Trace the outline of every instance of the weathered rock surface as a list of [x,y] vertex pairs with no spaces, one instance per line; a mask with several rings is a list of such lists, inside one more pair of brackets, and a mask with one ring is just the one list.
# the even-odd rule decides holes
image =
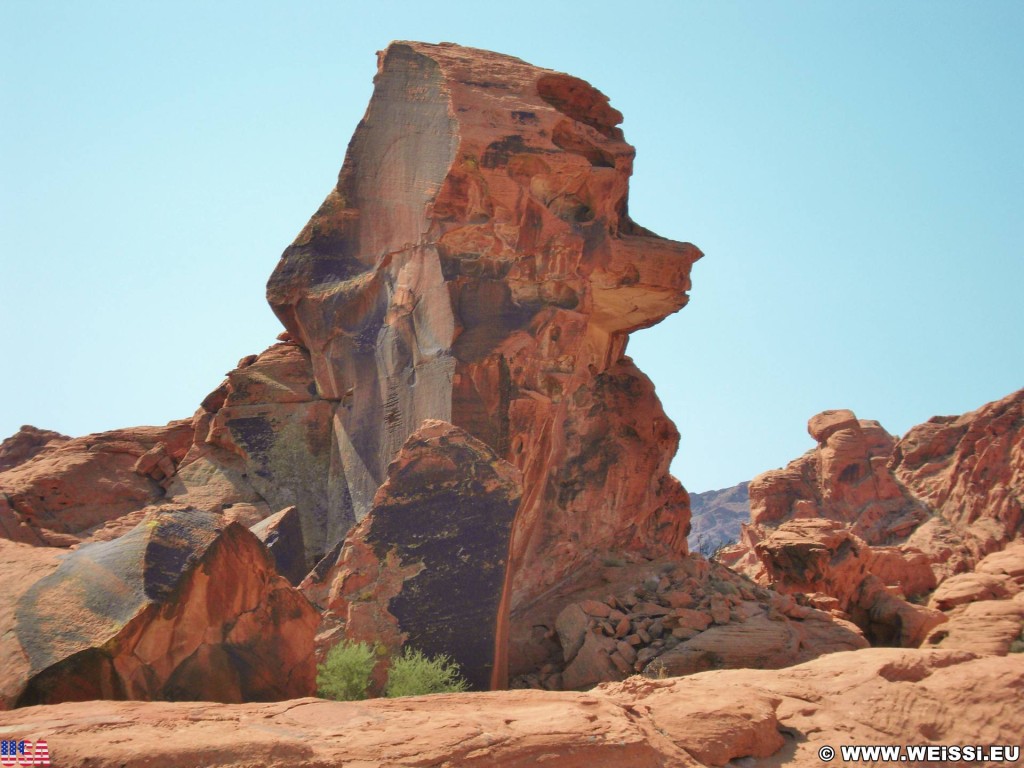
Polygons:
[[606,566],[601,584],[580,584],[560,595],[550,595],[513,631],[513,656],[521,660],[514,686],[554,689],[583,689],[603,681],[624,679],[633,673],[682,675],[712,669],[751,667],[774,668],[794,665],[827,653],[867,647],[867,642],[856,627],[840,615],[798,604],[794,598],[774,593],[716,563],[692,556],[680,561],[617,563]]
[[892,459],[892,474],[916,497],[936,513],[936,518],[915,532],[909,542],[934,554],[937,572],[944,575],[970,570],[984,555],[1003,548],[1006,542],[1024,533],[1024,389],[958,417],[936,417],[910,430],[895,448]]
[[530,66],[516,58],[445,44],[394,43],[381,54],[373,99],[350,144],[337,186],[288,250],[268,283],[268,300],[294,340],[309,352],[316,398],[330,410],[330,465],[322,480],[328,502],[326,549],[368,511],[388,465],[406,439],[426,418],[447,421],[466,430],[524,473],[524,502],[513,533],[513,606],[541,592],[604,550],[633,548],[662,553],[686,551],[687,496],[667,470],[679,438],[647,379],[623,353],[629,331],[653,324],[686,304],[690,266],[701,254],[695,247],[658,238],[628,219],[627,188],[634,154],[617,125],[622,119],[600,92],[576,78]]
[[74,703],[2,713],[0,721],[9,737],[46,738],[56,766],[104,768],[144,763],[154,768],[182,765],[235,766],[353,765],[358,766],[531,766],[548,762],[569,768],[609,765],[636,768],[719,766],[748,757],[763,758],[765,764],[820,767],[819,747],[849,744],[1019,744],[1024,688],[1024,656],[978,658],[967,652],[872,649],[834,654],[782,671],[760,670],[713,671],[673,680],[630,679],[583,693],[516,691],[342,703],[308,699],[271,704],[230,705],[121,702]]
[[507,685],[507,566],[512,524],[522,496],[521,474],[513,466],[497,457],[492,449],[463,430],[445,422],[429,420],[410,436],[388,469],[387,479],[377,492],[371,510],[348,537],[333,566],[310,575],[302,588],[325,609],[327,624],[335,617],[344,623],[347,638],[384,646],[391,656],[407,645],[432,656],[446,654],[459,664],[464,677],[478,691]]
[[[911,430],[898,442],[873,422],[858,420],[850,411],[829,411],[812,418],[807,427],[819,446],[780,470],[765,473],[750,483],[751,524],[743,527],[741,543],[720,554],[722,561],[783,592],[808,594],[811,601],[835,600],[837,608],[851,617],[874,643],[917,646],[930,631],[932,637],[961,636],[963,631],[936,626],[948,617],[940,612],[973,602],[1012,597],[1020,588],[1020,544],[1012,543],[1024,530],[1021,506],[1024,495],[1024,389],[961,417],[938,417]],[[1006,647],[1002,632],[992,647]],[[929,608],[908,601],[923,602],[930,596]]]
[[512,525],[508,606],[513,612],[608,553],[636,552],[649,557],[686,553],[688,494],[667,471],[679,438],[647,379],[624,353],[630,331],[650,326],[685,305],[698,248],[658,237],[629,219],[628,186],[634,155],[605,96],[582,80],[493,53],[444,44],[394,43],[380,55],[374,95],[349,147],[337,184],[282,258],[268,283],[267,299],[287,330],[263,353],[245,357],[203,401],[191,421],[69,440],[25,431],[5,449],[11,468],[0,473],[0,536],[39,545],[72,546],[83,541],[111,541],[158,509],[195,508],[253,525],[290,506],[296,509],[305,561],[288,560],[289,579],[312,570],[370,510],[388,467],[407,438],[427,419],[440,419],[464,430],[522,473],[523,501]]
[[[167,487],[190,444],[192,433],[188,421],[175,421],[164,427],[139,427],[91,435],[79,438],[48,437],[40,449],[11,451],[27,456],[0,473],[0,537],[28,543],[52,546],[70,546],[87,537],[92,530],[105,523],[165,499]],[[24,448],[25,436],[39,435],[22,430],[13,440]]]
[[313,637],[317,620],[314,608],[275,571],[270,556],[257,539],[240,525],[203,511],[156,512],[121,538],[80,547],[55,560],[50,549],[39,548],[39,555],[27,554],[22,545],[4,542],[5,552],[15,553],[15,560],[31,559],[35,580],[22,570],[16,580],[20,586],[14,610],[3,616],[3,657],[8,660],[0,707],[102,698],[173,699],[220,701],[273,700],[304,695],[314,690]]
[[688,538],[689,549],[708,556],[721,546],[738,542],[740,535],[741,525],[750,521],[750,502],[747,481],[725,489],[690,494],[691,514],[691,529]]
[[0,472],[4,472],[29,460],[45,450],[54,448],[58,445],[72,438],[54,431],[40,429],[30,425],[24,425],[17,433],[0,442]]

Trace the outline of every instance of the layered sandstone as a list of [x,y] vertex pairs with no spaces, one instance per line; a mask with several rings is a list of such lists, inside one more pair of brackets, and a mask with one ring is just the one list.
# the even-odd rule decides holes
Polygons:
[[835,654],[782,671],[760,670],[713,671],[673,680],[630,679],[583,693],[516,691],[341,703],[307,699],[271,704],[223,705],[192,703],[93,702],[29,708],[0,714],[0,722],[9,738],[46,739],[56,766],[104,768],[141,763],[151,766],[199,765],[216,767],[322,765],[396,766],[531,766],[548,763],[573,768],[607,764],[631,768],[690,767],[759,764],[821,767],[820,748],[847,745],[1020,745],[1021,702],[1024,698],[1024,656],[979,658],[964,651],[871,650]]

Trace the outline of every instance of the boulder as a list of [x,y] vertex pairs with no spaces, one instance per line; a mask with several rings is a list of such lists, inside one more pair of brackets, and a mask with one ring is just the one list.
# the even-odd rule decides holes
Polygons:
[[317,613],[275,570],[270,556],[256,538],[244,528],[205,511],[185,510],[153,514],[124,536],[74,549],[19,596],[5,633],[5,645],[14,642],[24,661],[0,703],[5,707],[102,698],[231,701],[274,700],[310,694],[314,687],[313,639]]
[[507,679],[507,567],[512,525],[522,494],[521,475],[513,466],[497,457],[489,447],[452,424],[429,420],[410,436],[388,469],[388,479],[377,492],[372,509],[347,538],[335,562],[328,570],[315,572],[302,584],[307,593],[322,600],[317,584],[329,585],[324,610],[344,621],[346,637],[382,646],[391,656],[406,644],[430,656],[446,655],[458,663],[465,678],[477,691],[504,686]]

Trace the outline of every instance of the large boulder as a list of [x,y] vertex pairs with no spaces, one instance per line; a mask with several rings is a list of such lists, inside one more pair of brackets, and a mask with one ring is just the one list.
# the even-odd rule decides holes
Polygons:
[[100,698],[194,700],[233,702],[282,699],[311,694],[314,688],[313,638],[317,621],[316,611],[275,571],[272,559],[258,539],[238,523],[228,523],[220,516],[195,510],[154,513],[127,534],[113,540],[79,547],[56,562],[43,563],[41,576],[19,595],[8,625],[3,627],[5,654],[17,663],[8,670],[1,706],[6,707]]
[[521,475],[513,466],[498,458],[488,446],[451,424],[429,420],[409,438],[388,469],[388,478],[378,491],[370,511],[348,537],[334,564],[322,574],[312,573],[303,586],[330,615],[344,621],[346,637],[382,646],[391,657],[405,644],[431,656],[446,655],[458,663],[466,680],[478,691],[507,684],[506,660],[508,609],[506,589],[510,534],[522,493]]

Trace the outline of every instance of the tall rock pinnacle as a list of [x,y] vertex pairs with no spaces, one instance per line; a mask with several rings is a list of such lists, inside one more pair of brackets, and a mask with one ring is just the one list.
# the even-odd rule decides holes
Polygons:
[[349,146],[337,185],[283,256],[268,284],[268,301],[293,338],[309,351],[318,397],[333,404],[328,504],[334,518],[361,520],[402,443],[427,418],[451,422],[482,440],[524,473],[525,497],[513,532],[513,570],[519,594],[534,592],[570,572],[593,551],[633,547],[684,551],[688,512],[686,492],[666,471],[679,439],[646,378],[623,353],[629,332],[652,325],[686,304],[691,264],[702,255],[694,246],[662,239],[633,223],[626,210],[634,151],[617,127],[623,118],[600,92],[578,78],[534,67],[512,57],[457,46],[398,42],[380,54],[373,98]]

